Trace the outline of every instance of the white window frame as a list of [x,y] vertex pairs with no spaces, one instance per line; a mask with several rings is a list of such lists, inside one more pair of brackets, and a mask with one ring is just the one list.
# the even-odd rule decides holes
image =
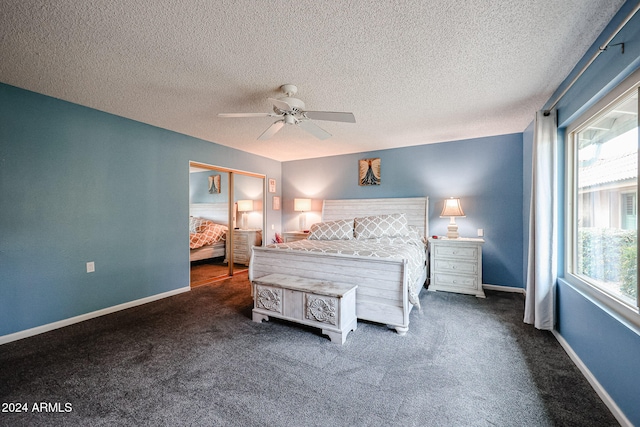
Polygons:
[[[599,101],[581,114],[566,128],[565,140],[565,248],[564,279],[591,299],[612,315],[640,332],[640,309],[636,306],[640,305],[640,288],[635,307],[628,305],[605,292],[584,278],[573,273],[577,258],[575,251],[576,246],[575,225],[577,221],[577,208],[576,204],[578,192],[575,183],[576,152],[574,141],[574,135],[597,116],[614,104],[630,94],[632,90],[640,91],[640,68],[613,89]],[[640,246],[640,235],[638,241]],[[640,256],[640,247],[638,253]]]

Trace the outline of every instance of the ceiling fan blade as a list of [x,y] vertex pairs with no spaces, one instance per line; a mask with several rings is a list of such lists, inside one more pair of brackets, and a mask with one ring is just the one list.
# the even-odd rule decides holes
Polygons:
[[280,120],[275,122],[269,127],[269,128],[258,137],[258,140],[267,140],[277,133],[284,125],[284,121]]
[[292,106],[286,102],[278,99],[273,98],[269,98],[273,105],[280,110],[285,111],[289,111],[294,110]]
[[276,116],[271,113],[219,113],[218,116],[219,117],[233,118],[240,117],[265,117]]
[[341,112],[319,111],[305,111],[304,114],[307,118],[316,120],[320,120],[342,122],[355,123],[355,117],[353,113],[347,112]]
[[323,140],[331,137],[332,135],[321,128],[312,122],[308,120],[300,120],[297,124],[305,130],[313,135],[319,139]]

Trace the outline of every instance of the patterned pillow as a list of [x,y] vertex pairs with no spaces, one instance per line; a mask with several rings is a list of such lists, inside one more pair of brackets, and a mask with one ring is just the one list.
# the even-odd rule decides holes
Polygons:
[[194,233],[190,233],[190,248],[193,249],[199,248],[205,245],[210,245],[220,241],[226,240],[226,235],[228,227],[224,225],[214,223],[208,220],[204,220],[200,226],[198,227],[199,231]]
[[308,239],[311,240],[350,240],[354,238],[353,229],[353,221],[349,220],[338,220],[334,221],[313,224],[310,228]]
[[226,225],[216,224],[218,223],[212,223],[207,229],[211,234],[211,243],[215,243],[219,241],[222,241],[226,240],[226,235],[228,228]]
[[406,236],[409,234],[408,222],[404,213],[398,213],[396,214],[382,215],[358,218],[354,219],[355,227],[355,235],[356,239],[365,239],[385,237]]
[[421,233],[419,228],[415,226],[408,226],[408,232],[407,236],[412,236],[410,237],[421,239],[424,237]]
[[192,233],[197,233],[202,232],[203,228],[206,224],[207,223],[212,221],[203,218],[190,216],[189,219],[189,232]]

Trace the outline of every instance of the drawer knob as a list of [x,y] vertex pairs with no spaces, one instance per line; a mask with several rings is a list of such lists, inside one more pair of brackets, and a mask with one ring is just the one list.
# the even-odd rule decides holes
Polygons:
[[453,250],[455,251],[451,252],[455,255],[456,253],[457,255],[457,251]]

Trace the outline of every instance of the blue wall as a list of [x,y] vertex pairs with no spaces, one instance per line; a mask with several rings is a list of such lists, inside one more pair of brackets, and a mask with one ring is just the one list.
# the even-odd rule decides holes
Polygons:
[[[633,425],[640,425],[640,331],[613,316],[605,309],[561,278],[557,287],[557,330],[600,383]],[[610,48],[600,55],[557,105],[559,121],[559,154],[564,153],[564,140],[565,130],[579,115],[592,106],[615,86],[640,66],[640,12],[636,14],[611,44],[625,42],[625,51],[622,55],[620,46]],[[567,83],[593,55],[620,23],[639,2],[628,0],[558,91],[563,90]],[[558,271],[562,272],[564,267],[564,223],[560,223],[560,259]],[[558,190],[562,197],[564,193],[564,178]],[[559,218],[564,218],[564,206],[560,206]],[[561,163],[561,177],[564,177],[564,163]],[[547,105],[554,101],[553,96]]]
[[[476,237],[478,228],[484,228],[486,242],[483,249],[483,283],[523,288],[523,222],[523,144],[522,133],[507,135],[346,155],[287,162],[283,163],[283,226],[285,230],[298,230],[298,215],[293,210],[293,197],[310,197],[314,202],[314,212],[309,215],[308,223],[320,221],[321,201],[326,199],[430,196],[430,235],[445,235],[449,218],[439,218],[444,199],[452,196],[460,197],[466,218],[457,219],[460,235],[468,237]],[[358,186],[358,159],[381,157],[381,186]]]
[[[189,186],[189,160],[260,173],[280,180],[281,166],[278,162],[6,85],[0,85],[0,336],[9,334],[138,299],[189,286],[188,223]],[[268,222],[280,223],[280,211],[268,211]],[[85,263],[95,261],[96,272],[87,274]]]

